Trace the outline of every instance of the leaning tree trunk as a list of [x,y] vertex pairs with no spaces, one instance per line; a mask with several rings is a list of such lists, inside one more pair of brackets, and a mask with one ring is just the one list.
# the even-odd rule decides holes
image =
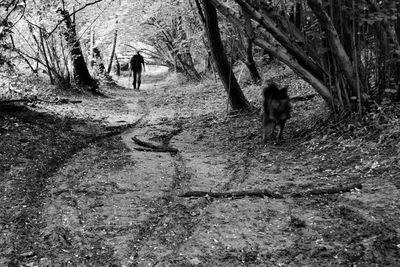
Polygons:
[[95,63],[94,57],[94,53],[93,53],[95,45],[95,29],[93,25],[92,25],[90,29],[90,49],[89,62],[91,69],[94,65],[94,61]]
[[115,52],[117,43],[118,33],[118,15],[116,18],[116,24],[115,26],[116,28],[114,32],[113,44],[109,62],[107,69],[107,75],[109,75],[111,71],[114,57]]
[[109,62],[106,73],[109,75],[111,71],[112,67],[113,60],[116,48],[117,38],[118,34],[118,30],[116,29],[115,28],[114,37],[113,44],[111,53]]
[[[254,44],[264,49],[268,54],[282,62],[292,69],[298,75],[312,86],[314,87],[317,92],[321,95],[332,110],[336,110],[338,106],[329,89],[324,83],[323,77],[317,73],[324,72],[321,67],[310,59],[309,58],[307,63],[303,62],[290,53],[287,48],[275,42],[271,41],[271,36],[269,30],[275,30],[274,35],[282,37],[286,35],[276,27],[270,27],[271,25],[265,21],[261,24],[259,23],[268,18],[249,6],[243,0],[235,0],[235,2],[239,3],[242,7],[251,17],[254,25],[255,35]],[[232,24],[236,26],[239,31],[244,32],[243,24],[231,9],[222,4],[219,0],[206,0],[213,4]],[[298,57],[306,56],[304,50],[295,50]],[[285,39],[285,46],[290,42]],[[269,27],[264,27],[263,25],[267,25]]]
[[68,11],[64,10],[59,10],[64,19],[66,27],[65,36],[67,43],[71,50],[71,55],[74,77],[75,81],[81,86],[87,86],[92,93],[98,93],[97,88],[97,84],[95,80],[91,76],[88,70],[81,48],[80,42],[77,36],[75,25],[75,22],[73,22],[70,15]]
[[207,0],[202,0],[203,1],[205,20],[206,35],[207,35],[211,50],[212,55],[215,62],[219,76],[222,81],[228,96],[231,107],[234,110],[242,110],[249,109],[250,105],[243,93],[235,77],[225,52],[221,38],[219,30],[217,14],[215,7]]

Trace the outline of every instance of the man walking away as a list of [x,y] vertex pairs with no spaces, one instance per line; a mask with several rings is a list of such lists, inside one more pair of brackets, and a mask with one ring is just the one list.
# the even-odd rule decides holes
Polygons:
[[130,63],[130,68],[133,73],[133,86],[135,90],[136,88],[136,81],[137,83],[137,89],[139,90],[141,82],[142,64],[143,66],[143,71],[145,71],[145,65],[143,57],[140,54],[138,50],[137,53],[131,58]]

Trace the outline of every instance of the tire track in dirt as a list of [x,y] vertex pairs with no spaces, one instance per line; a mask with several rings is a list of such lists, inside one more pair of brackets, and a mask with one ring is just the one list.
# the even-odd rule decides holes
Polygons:
[[242,184],[248,178],[250,169],[249,170],[251,161],[249,155],[251,154],[251,150],[249,149],[240,160],[240,164],[236,162],[231,164],[228,168],[234,168],[234,169],[228,182],[227,182],[221,187],[220,191],[229,191],[234,184]]
[[[139,230],[138,233],[130,243],[129,248],[132,252],[130,257],[134,262],[145,265],[149,264],[152,265],[158,262],[176,262],[179,257],[178,252],[180,247],[192,234],[198,222],[197,217],[202,209],[208,204],[208,200],[200,200],[183,202],[180,198],[177,197],[178,192],[184,190],[189,182],[193,174],[185,165],[185,161],[180,152],[176,153],[169,153],[174,171],[168,190],[161,196],[146,204],[147,208],[152,210],[152,214],[143,222],[138,226]],[[159,134],[164,131],[157,132],[161,137],[161,143],[168,146],[170,140],[181,132],[181,128],[177,127],[166,134]],[[148,132],[146,125],[143,125],[139,132]],[[151,124],[151,127],[156,127],[163,124]],[[131,134],[137,135],[138,132],[136,128]],[[161,257],[160,254],[166,254]]]

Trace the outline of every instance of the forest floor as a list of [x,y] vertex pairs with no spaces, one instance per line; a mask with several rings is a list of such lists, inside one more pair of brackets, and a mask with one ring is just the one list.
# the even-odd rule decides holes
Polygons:
[[[106,97],[70,94],[64,94],[64,98],[83,102],[55,101],[28,103],[28,108],[2,105],[0,113],[0,266],[400,266],[400,168],[399,145],[400,129],[398,116],[388,117],[384,110],[373,115],[369,124],[343,122],[338,124],[324,120],[326,111],[319,98],[293,103],[293,114],[284,131],[285,139],[281,145],[262,144],[259,111],[227,115],[225,93],[219,82],[207,81],[201,84],[180,83],[178,78],[147,74],[140,92],[130,89],[128,78],[120,78],[119,84],[101,87]],[[282,71],[278,77],[272,70],[268,75],[281,84],[288,84],[291,96],[310,93],[307,86],[288,71]],[[260,87],[248,86],[243,91],[257,109],[260,105]],[[51,101],[56,96],[46,93],[43,97]],[[147,143],[138,144],[133,139]]]

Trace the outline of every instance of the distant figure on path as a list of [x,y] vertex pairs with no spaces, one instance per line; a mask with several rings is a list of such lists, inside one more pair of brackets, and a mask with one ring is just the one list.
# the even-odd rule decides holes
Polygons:
[[130,69],[133,73],[133,86],[135,90],[136,88],[136,81],[137,83],[137,89],[139,90],[141,82],[142,64],[143,66],[143,71],[145,71],[145,63],[143,58],[140,54],[138,50],[137,53],[131,58],[130,63]]

